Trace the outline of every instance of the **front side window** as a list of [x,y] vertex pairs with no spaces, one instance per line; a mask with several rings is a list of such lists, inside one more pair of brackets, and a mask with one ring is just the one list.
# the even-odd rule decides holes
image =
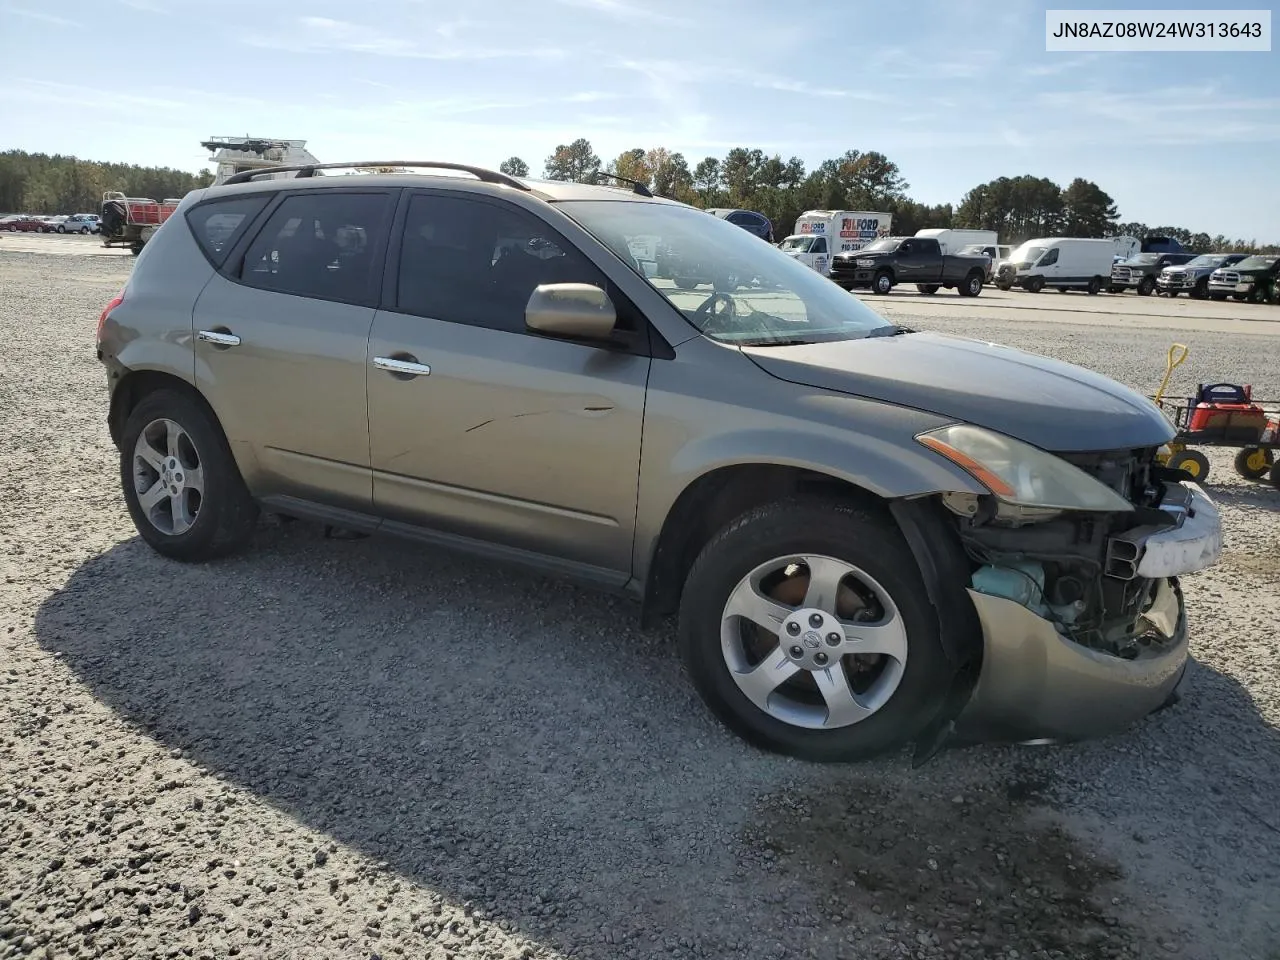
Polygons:
[[[800,261],[735,226],[683,205],[657,202],[590,200],[561,202],[556,205],[601,242],[667,300],[698,330],[711,339],[736,344],[771,345],[861,338],[878,329],[883,334],[895,327],[860,301]],[[655,270],[650,276],[630,253],[630,239],[639,236],[655,236],[658,257]]]
[[[540,219],[516,208],[464,197],[439,195],[414,195],[409,204],[401,246],[397,290],[399,311],[446,321],[518,332],[525,332],[525,309],[532,292],[541,284],[586,283],[610,290],[606,277],[580,253]],[[653,238],[638,236],[628,255],[651,246]],[[619,328],[625,327],[620,314]]]
[[816,254],[823,254],[827,253],[827,242],[825,237],[815,238],[812,252]]
[[1047,266],[1056,264],[1059,259],[1059,248],[1051,248],[1039,261],[1037,266]]
[[389,193],[340,193],[329,190],[288,196],[273,213],[247,251],[239,276],[244,283],[278,292],[351,303],[370,303],[374,276],[376,238],[386,229],[390,205]]

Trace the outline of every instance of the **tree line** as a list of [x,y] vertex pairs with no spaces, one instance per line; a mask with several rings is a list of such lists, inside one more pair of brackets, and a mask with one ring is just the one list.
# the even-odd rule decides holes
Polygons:
[[[735,147],[722,158],[707,156],[692,166],[684,155],[661,148],[633,148],[606,162],[595,153],[589,141],[583,138],[557,146],[544,162],[544,178],[593,183],[604,173],[640,182],[654,191],[702,208],[730,207],[754,210],[770,217],[779,240],[790,232],[798,216],[808,209],[850,209],[891,213],[895,235],[910,235],[923,228],[961,228],[995,230],[1003,243],[1016,243],[1037,236],[1172,236],[1194,251],[1280,253],[1280,245],[1191,231],[1186,228],[1121,222],[1115,202],[1097,183],[1078,177],[1064,188],[1050,179],[1028,175],[998,178],[970,189],[957,204],[925,205],[909,198],[909,185],[897,165],[880,152],[851,150],[808,171],[801,158],[769,155],[758,149]],[[530,167],[515,155],[501,164],[501,171],[517,176],[529,176]]]
[[[1121,222],[1114,200],[1095,183],[1078,177],[1064,188],[1049,179],[1028,175],[998,178],[970,189],[957,204],[928,205],[912,200],[898,165],[879,152],[850,150],[807,171],[804,161],[745,147],[732,148],[723,158],[708,156],[693,164],[681,153],[661,147],[631,149],[604,163],[584,137],[556,147],[544,162],[543,176],[552,179],[595,183],[602,173],[640,182],[652,190],[701,208],[731,207],[755,210],[771,218],[778,240],[790,232],[800,214],[809,209],[852,209],[891,213],[894,234],[908,235],[926,227],[949,227],[994,230],[1005,243],[1017,243],[1034,236],[1066,235],[1083,237],[1168,235],[1195,251],[1280,253],[1280,245],[1191,231],[1185,228]],[[81,160],[76,157],[10,150],[0,152],[0,213],[50,214],[97,211],[106,190],[155,199],[178,197],[212,182],[212,173]],[[501,164],[501,171],[517,176],[529,176],[530,166],[514,155]]]
[[213,175],[207,172],[196,173],[165,167],[144,167],[138,165],[89,161],[70,156],[30,153],[20,150],[0,151],[0,213],[51,214],[68,214],[99,211],[105,191],[118,191],[130,196],[158,199],[180,198],[189,191],[212,183]]

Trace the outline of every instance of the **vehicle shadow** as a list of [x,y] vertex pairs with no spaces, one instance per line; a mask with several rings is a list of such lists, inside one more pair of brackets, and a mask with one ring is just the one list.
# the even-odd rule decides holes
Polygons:
[[[37,640],[70,667],[99,699],[154,739],[319,831],[458,903],[472,901],[533,939],[572,956],[848,956],[852,940],[883,935],[872,921],[909,938],[972,940],[974,949],[1018,944],[1026,955],[1048,943],[1076,957],[1106,956],[1121,942],[1138,947],[1167,930],[1162,919],[1131,926],[1125,906],[1109,906],[1116,867],[1083,868],[1092,853],[1032,822],[1041,797],[1024,784],[1082,785],[1087,804],[1072,816],[1140,817],[1156,848],[1225,843],[1238,853],[1232,867],[1208,855],[1206,884],[1229,884],[1212,870],[1243,871],[1258,884],[1220,902],[1260,929],[1265,907],[1280,917],[1276,869],[1260,851],[1274,848],[1274,835],[1243,810],[1267,817],[1262,798],[1280,795],[1280,740],[1234,679],[1197,666],[1192,697],[1119,738],[1045,752],[999,746],[948,751],[916,771],[901,757],[852,768],[808,765],[755,752],[714,723],[691,690],[665,631],[641,632],[631,604],[546,579],[383,539],[326,541],[309,524],[265,525],[249,555],[216,564],[189,566],[162,560],[135,538],[82,565],[37,611]],[[1138,810],[1112,810],[1106,772],[1135,763],[1160,799]],[[1029,903],[1018,896],[1028,876],[1060,897]],[[1198,784],[1221,785],[1222,808],[1205,809]],[[955,890],[988,891],[986,913]],[[1188,746],[1174,756],[1160,745],[1171,739]]]

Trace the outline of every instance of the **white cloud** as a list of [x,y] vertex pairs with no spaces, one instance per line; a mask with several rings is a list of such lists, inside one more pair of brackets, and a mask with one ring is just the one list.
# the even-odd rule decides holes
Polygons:
[[305,16],[296,20],[296,28],[283,33],[250,35],[242,42],[254,47],[299,53],[308,53],[332,51],[367,54],[389,57],[453,61],[535,59],[556,60],[566,56],[562,49],[543,47],[501,48],[449,44],[428,46],[411,35],[395,35],[367,25],[320,16]]
[[585,9],[601,13],[617,19],[672,24],[691,24],[689,20],[659,11],[650,6],[634,5],[623,0],[553,0],[561,5]]
[[4,8],[5,14],[10,14],[61,27],[80,28],[84,25],[80,22],[40,11],[10,6]]

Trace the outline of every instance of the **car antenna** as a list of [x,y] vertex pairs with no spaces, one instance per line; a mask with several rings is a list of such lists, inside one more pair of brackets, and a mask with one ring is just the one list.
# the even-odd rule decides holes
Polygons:
[[595,175],[596,180],[602,177],[614,179],[632,185],[634,193],[650,198],[654,196],[648,186],[643,182],[630,178],[607,172],[597,171]]

